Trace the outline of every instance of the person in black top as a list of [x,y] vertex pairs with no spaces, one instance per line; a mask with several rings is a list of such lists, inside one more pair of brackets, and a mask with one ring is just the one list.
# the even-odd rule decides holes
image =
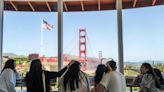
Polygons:
[[54,78],[59,77],[66,71],[69,65],[69,64],[64,68],[58,72],[43,71],[42,69],[42,65],[39,59],[34,59],[36,60],[32,60],[30,67],[30,71],[26,74],[25,80],[27,88],[27,92],[44,92],[43,85],[42,72],[44,72],[45,76],[45,82],[46,88],[46,92],[50,92],[50,80]]

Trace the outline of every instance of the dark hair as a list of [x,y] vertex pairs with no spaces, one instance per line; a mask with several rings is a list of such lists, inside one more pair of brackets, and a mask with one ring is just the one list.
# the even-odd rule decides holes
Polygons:
[[32,61],[30,66],[30,70],[26,75],[26,83],[32,86],[33,85],[38,85],[38,87],[42,87],[42,65],[39,59],[35,59],[33,60]]
[[32,61],[30,67],[30,71],[29,72],[31,73],[35,73],[43,71],[42,70],[42,65],[39,59],[35,59],[33,60]]
[[154,71],[159,79],[162,85],[164,84],[164,81],[160,70],[156,68],[154,68]]
[[113,69],[111,70],[115,70],[117,67],[116,68],[116,63],[113,59],[109,61],[106,63],[110,65],[109,66]]
[[79,77],[80,67],[80,63],[78,61],[74,61],[74,62],[69,68],[67,72],[64,76],[64,85],[65,91],[68,83],[69,83],[70,90],[73,91],[77,88],[79,88]]
[[3,69],[2,72],[6,69],[8,68],[14,70],[12,71],[16,72],[15,67],[15,60],[13,59],[8,59],[5,64]]
[[147,73],[152,75],[153,76],[155,80],[155,84],[157,88],[160,88],[161,86],[157,77],[157,76],[152,67],[149,63],[143,63],[142,66],[143,66],[147,69],[149,69]]
[[99,64],[96,70],[96,71],[95,75],[96,73],[94,80],[95,84],[99,84],[100,80],[101,81],[103,74],[107,72],[107,67],[103,64]]

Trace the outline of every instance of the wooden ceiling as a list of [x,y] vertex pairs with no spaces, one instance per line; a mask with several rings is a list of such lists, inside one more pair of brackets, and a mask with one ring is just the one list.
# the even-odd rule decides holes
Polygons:
[[[56,12],[57,10],[57,0],[4,0],[4,10],[7,11],[21,11],[38,12]],[[116,8],[116,0],[63,0],[64,4],[63,3],[64,11],[65,12],[73,12],[90,11],[96,11],[111,10],[115,10]],[[135,8],[144,7],[154,6],[158,5],[162,5],[164,4],[164,0],[123,0],[123,9]]]

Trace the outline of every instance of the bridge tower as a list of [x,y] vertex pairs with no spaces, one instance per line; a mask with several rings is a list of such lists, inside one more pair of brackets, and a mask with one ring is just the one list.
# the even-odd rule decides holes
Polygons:
[[86,41],[86,29],[80,29],[79,32],[79,60],[83,62],[86,62],[87,60],[87,54]]
[[83,71],[87,70],[87,62],[86,64],[87,60],[87,50],[86,43],[87,45],[86,40],[86,29],[80,29],[79,32],[79,59],[82,63],[83,61],[82,69]]
[[102,57],[102,51],[99,51],[99,58],[101,65],[102,63],[102,59],[103,55]]

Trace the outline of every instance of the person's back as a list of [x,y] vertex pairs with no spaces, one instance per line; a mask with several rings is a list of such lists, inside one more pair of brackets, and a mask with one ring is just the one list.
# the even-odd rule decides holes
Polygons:
[[6,60],[8,61],[6,62],[4,67],[0,75],[0,92],[16,92],[15,88],[16,84],[16,73],[15,66],[16,68],[15,60],[11,59],[8,59],[10,60]]
[[108,73],[103,76],[103,78],[100,83],[101,84],[107,89],[107,92],[125,92],[126,88],[125,90],[126,87],[125,82],[125,77],[120,73],[116,71],[112,71],[111,73]]
[[[29,71],[26,75],[25,79],[27,90],[27,92],[43,92],[43,85],[42,81],[42,77],[40,74],[41,77],[36,78],[38,79],[35,78],[35,79],[32,77],[30,76],[32,75]],[[46,88],[47,88],[47,87],[46,86]]]
[[77,61],[73,61],[75,62],[71,65],[66,73],[63,78],[63,82],[62,83],[63,87],[62,91],[59,92],[89,92],[89,83],[87,77],[80,69],[80,63]]
[[125,82],[125,77],[120,73],[116,71],[112,71],[110,77],[111,77],[109,83],[108,87],[109,85],[108,89],[109,87],[108,92],[124,92],[123,89],[124,91],[126,87]]
[[67,90],[63,91],[66,92],[88,92],[89,90],[89,85],[88,80],[85,74],[81,72],[80,72],[79,76],[80,74],[80,80],[78,81],[81,81],[77,84],[79,84],[79,88],[77,88],[73,91],[71,91],[69,83],[67,86]]
[[0,91],[1,92],[1,90],[4,90],[2,92],[15,92],[16,78],[15,72],[11,69],[5,69],[2,73],[0,77]]
[[[50,80],[54,78],[59,77],[65,72],[68,67],[63,68],[63,69],[58,72],[43,71],[41,67],[42,67],[41,63],[39,59],[35,59],[37,60],[33,60],[31,63],[30,70],[26,75],[25,80],[27,88],[27,92],[44,92],[43,82],[45,82],[45,88],[46,92],[50,92]],[[43,81],[43,77],[44,75],[45,79]]]

